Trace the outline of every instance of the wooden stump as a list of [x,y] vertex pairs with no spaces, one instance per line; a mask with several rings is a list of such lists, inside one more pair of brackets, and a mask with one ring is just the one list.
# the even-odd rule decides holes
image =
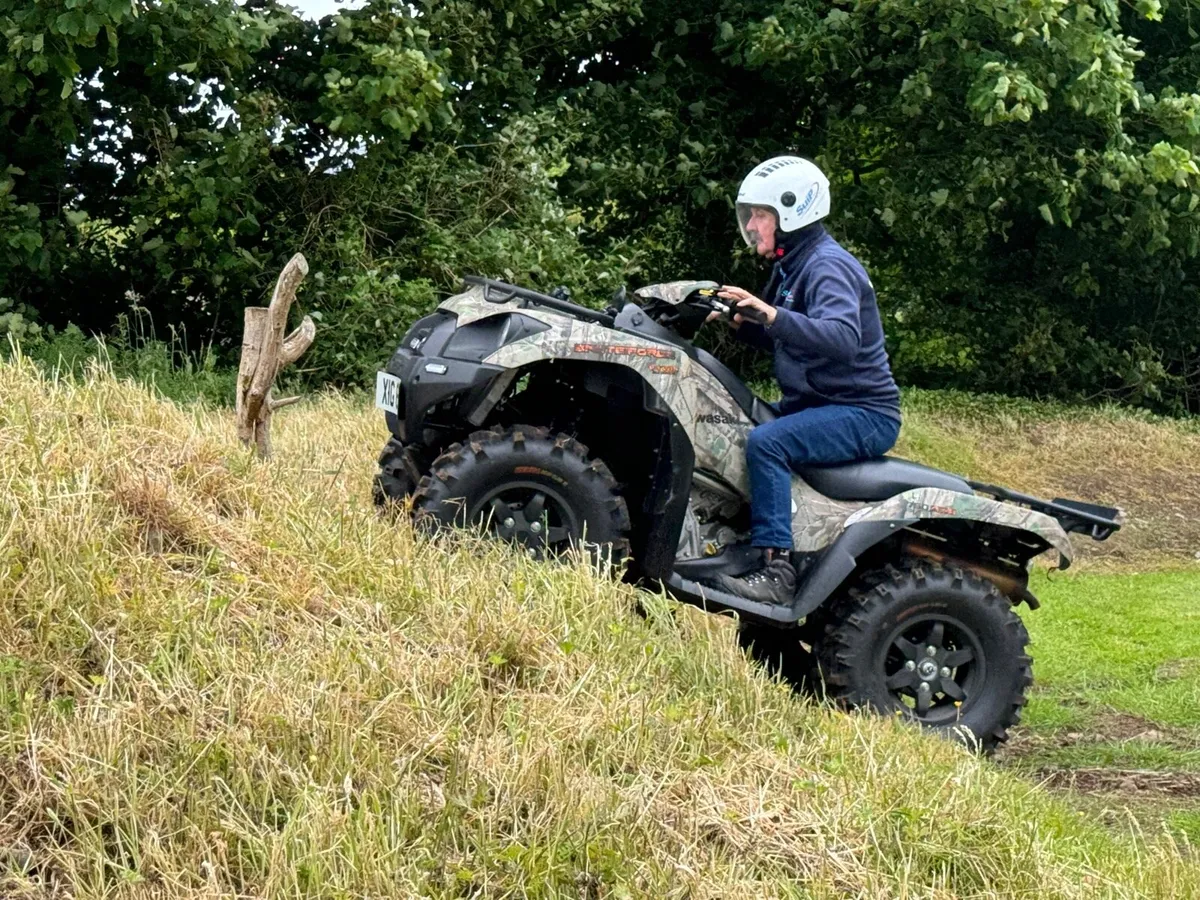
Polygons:
[[283,333],[297,288],[309,269],[303,254],[298,253],[286,264],[279,277],[269,307],[249,307],[245,309],[243,345],[239,368],[236,402],[237,437],[247,446],[254,445],[260,458],[271,456],[270,421],[274,411],[298,401],[299,397],[272,399],[271,392],[273,382],[279,371],[299,358],[310,346],[315,336],[315,326],[310,317],[305,316],[300,326],[285,337]]

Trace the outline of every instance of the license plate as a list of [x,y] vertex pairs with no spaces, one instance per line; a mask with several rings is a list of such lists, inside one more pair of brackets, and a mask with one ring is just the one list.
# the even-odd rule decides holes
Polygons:
[[401,386],[401,382],[399,378],[384,372],[377,372],[375,403],[376,407],[399,415],[399,401]]

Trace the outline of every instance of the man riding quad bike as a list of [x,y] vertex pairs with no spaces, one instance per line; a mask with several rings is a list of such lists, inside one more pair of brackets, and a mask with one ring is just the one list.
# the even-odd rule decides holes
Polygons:
[[[828,183],[810,162],[783,156],[755,168],[739,192],[739,222],[746,240],[778,261],[763,302],[740,289],[703,281],[646,285],[602,311],[506,283],[469,276],[463,290],[413,325],[377,379],[376,398],[392,436],[381,453],[374,491],[377,504],[410,498],[418,522],[478,526],[539,556],[584,546],[594,558],[625,566],[625,577],[711,611],[736,611],[741,645],[794,683],[816,685],[847,706],[897,713],[989,751],[1008,737],[1032,681],[1027,632],[1013,610],[1021,603],[1038,608],[1027,582],[1034,557],[1054,549],[1061,569],[1071,561],[1070,531],[1103,541],[1124,523],[1120,510],[1062,498],[1047,501],[884,455],[899,429],[898,393],[889,373],[873,292],[866,271],[815,222],[829,212]],[[706,320],[728,319],[743,339],[773,349],[784,398],[779,410],[757,397],[725,365],[690,340]]]

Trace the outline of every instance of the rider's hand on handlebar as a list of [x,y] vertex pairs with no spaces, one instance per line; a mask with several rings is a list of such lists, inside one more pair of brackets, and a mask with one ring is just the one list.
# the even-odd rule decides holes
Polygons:
[[776,308],[764,302],[740,287],[723,285],[717,296],[729,300],[734,308],[746,310],[746,314],[736,313],[733,317],[733,322],[738,325],[745,321],[759,322],[768,328],[774,323],[776,316]]

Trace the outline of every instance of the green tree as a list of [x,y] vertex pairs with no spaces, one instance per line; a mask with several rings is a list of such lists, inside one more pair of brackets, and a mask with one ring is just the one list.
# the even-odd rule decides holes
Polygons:
[[160,326],[172,322],[234,351],[243,305],[260,302],[283,261],[296,249],[307,253],[315,273],[299,299],[322,317],[322,336],[308,360],[311,378],[358,381],[368,377],[404,325],[471,270],[545,288],[564,283],[583,299],[599,303],[619,284],[695,275],[754,286],[764,274],[733,228],[732,195],[744,171],[770,154],[793,151],[818,159],[834,180],[833,233],[866,258],[880,293],[893,360],[902,382],[1078,397],[1114,396],[1167,409],[1200,409],[1200,316],[1196,315],[1198,76],[1191,2],[980,0],[699,0],[685,7],[663,0],[455,0],[412,4],[381,0],[312,23],[271,0],[51,0],[35,4],[0,0],[0,298],[51,323],[107,329],[135,295]]
[[[904,381],[1080,396],[1106,392],[1132,400],[1200,409],[1196,380],[1200,335],[1193,279],[1197,241],[1195,50],[1175,47],[1167,66],[1184,81],[1142,80],[1157,64],[1139,48],[1146,36],[1172,41],[1155,2],[1121,14],[1116,2],[1066,3],[864,0],[829,4],[789,0],[781,3],[729,2],[692,4],[683,20],[676,5],[646,6],[647,22],[610,48],[613,62],[567,94],[588,116],[603,116],[578,145],[589,150],[570,175],[569,186],[603,225],[618,234],[631,224],[608,210],[626,211],[634,228],[684,236],[672,256],[703,262],[729,258],[731,189],[754,161],[787,150],[814,157],[830,172],[836,199],[831,229],[867,257],[883,295],[894,360]],[[1177,20],[1192,8],[1179,4],[1168,11]]]

